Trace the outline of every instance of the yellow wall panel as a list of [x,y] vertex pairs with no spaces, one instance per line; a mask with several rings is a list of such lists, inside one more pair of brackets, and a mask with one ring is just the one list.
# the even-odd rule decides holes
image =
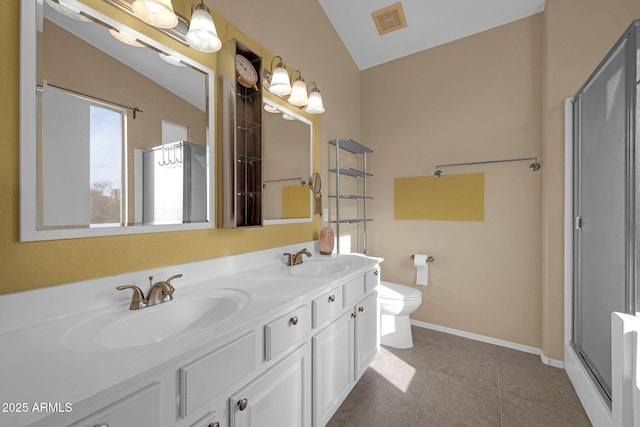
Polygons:
[[467,221],[484,221],[484,173],[474,173],[472,174],[444,175],[439,178],[432,176],[401,178],[394,178],[394,219],[421,220]]
[[295,218],[308,217],[310,214],[309,190],[306,185],[291,185],[291,186],[282,186],[282,218]]

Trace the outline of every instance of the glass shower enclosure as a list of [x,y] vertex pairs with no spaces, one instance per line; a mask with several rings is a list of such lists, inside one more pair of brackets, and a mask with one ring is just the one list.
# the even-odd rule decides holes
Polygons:
[[639,101],[637,86],[640,79],[638,28],[640,20],[636,20],[628,28],[573,98],[573,151],[574,155],[573,216],[575,221],[573,233],[573,300],[572,345],[606,401],[611,402],[612,378],[611,351],[611,312],[637,314],[640,306],[636,277],[640,263],[640,224],[638,220],[640,196],[640,154],[636,144],[640,131],[637,106]]

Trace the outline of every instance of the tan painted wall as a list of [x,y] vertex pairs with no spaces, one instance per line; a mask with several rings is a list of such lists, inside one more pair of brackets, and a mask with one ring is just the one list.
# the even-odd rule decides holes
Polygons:
[[563,356],[563,232],[563,200],[564,152],[563,144],[564,120],[563,103],[565,99],[574,95],[633,19],[640,17],[640,3],[634,0],[547,0],[544,14],[543,47],[544,52],[542,105],[544,169],[543,178],[543,237],[542,326],[541,347],[547,356],[561,360]]
[[485,172],[485,222],[395,220],[393,216],[393,178],[432,175],[436,164],[441,164],[537,156],[541,153],[541,116],[542,18],[540,14],[367,70],[362,73],[362,138],[375,151],[369,160],[374,177],[370,180],[374,221],[371,225],[369,254],[384,257],[381,279],[407,284],[415,283],[415,269],[409,257],[414,253],[428,253],[436,258],[429,268],[430,286],[418,288],[423,292],[423,305],[413,314],[414,319],[536,347],[540,347],[541,307],[541,192],[542,174],[530,172],[526,162],[443,169],[444,174]]

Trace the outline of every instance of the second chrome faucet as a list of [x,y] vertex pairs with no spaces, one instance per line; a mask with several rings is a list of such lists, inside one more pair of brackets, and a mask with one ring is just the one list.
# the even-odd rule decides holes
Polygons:
[[174,279],[182,277],[182,274],[177,274],[163,281],[156,282],[155,284],[152,284],[153,276],[149,276],[149,280],[150,288],[146,297],[143,292],[138,286],[132,285],[117,286],[116,290],[132,289],[133,293],[130,306],[130,310],[135,310],[173,300],[173,294],[175,289],[170,282]]

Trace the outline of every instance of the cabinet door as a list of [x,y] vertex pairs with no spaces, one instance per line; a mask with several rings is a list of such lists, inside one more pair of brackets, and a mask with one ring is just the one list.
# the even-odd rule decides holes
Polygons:
[[379,348],[379,311],[377,301],[377,292],[374,292],[355,305],[354,330],[355,372],[355,380],[359,379],[376,356]]
[[351,342],[351,312],[347,312],[319,333],[312,339],[313,349],[313,412],[314,426],[324,426],[335,412],[349,392],[354,379],[353,368],[353,346]]
[[230,427],[307,427],[311,424],[310,415],[311,392],[310,381],[310,347],[306,344],[300,347],[261,376],[231,397],[230,402]]

